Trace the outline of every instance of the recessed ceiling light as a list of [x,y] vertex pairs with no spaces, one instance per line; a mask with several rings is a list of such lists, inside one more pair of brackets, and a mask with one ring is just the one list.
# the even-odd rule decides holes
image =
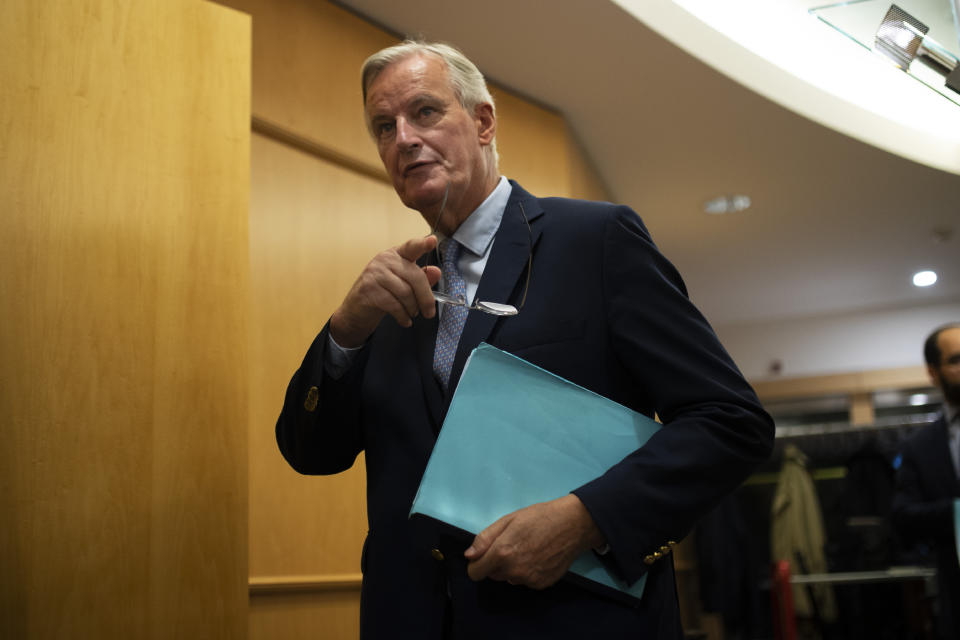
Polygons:
[[742,211],[751,206],[751,200],[749,196],[743,195],[732,195],[728,196],[722,196],[714,198],[704,203],[703,208],[705,213],[716,215]]
[[913,279],[913,284],[918,287],[925,287],[933,285],[937,280],[937,275],[935,272],[928,270],[924,270],[914,274]]

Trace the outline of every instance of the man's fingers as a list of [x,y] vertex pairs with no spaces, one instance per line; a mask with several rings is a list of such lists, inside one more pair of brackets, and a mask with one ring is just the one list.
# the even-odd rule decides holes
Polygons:
[[[401,255],[401,247],[392,252],[388,251],[383,254],[382,266],[371,270],[376,285],[370,288],[375,295],[374,306],[393,316],[401,326],[408,327],[416,316],[433,317],[436,311],[436,305],[430,288],[439,278],[439,270],[435,267],[421,267]],[[405,246],[423,239],[415,239],[402,246]]]
[[[427,318],[432,318],[436,312],[436,303],[433,296],[432,287],[439,281],[441,273],[439,268],[433,265],[420,268],[417,275],[416,284],[413,288],[413,293],[415,297],[419,313]],[[426,286],[420,286],[424,277],[426,281]]]
[[[428,266],[429,267],[417,268],[416,274],[410,273],[408,280],[411,284],[413,294],[417,308],[416,312],[427,318],[432,318],[436,311],[435,302],[430,288],[439,281],[441,272],[438,267]],[[433,234],[422,238],[415,238],[408,241],[396,248],[397,255],[412,264],[424,254],[434,249],[437,244],[437,238]],[[420,276],[426,276],[426,285],[421,284]]]
[[430,298],[431,306],[433,301],[428,287],[424,287],[422,281],[424,277],[419,268],[406,264],[400,266],[401,272],[386,271],[382,273],[378,279],[378,292],[384,294],[378,306],[394,317],[401,326],[407,327],[411,325],[412,319],[424,311],[420,301],[423,294],[421,289],[426,289]]
[[478,534],[469,548],[464,552],[464,556],[468,561],[468,575],[472,580],[477,581],[490,577],[497,579],[502,579],[499,573],[501,558],[492,553],[488,553],[509,525],[512,514],[508,514],[492,524]]
[[465,554],[468,564],[468,574],[474,580],[489,578],[527,586],[536,589],[543,589],[557,582],[569,568],[576,556],[590,547],[603,542],[603,538],[589,514],[576,496],[571,494],[551,501],[532,505],[505,516],[480,533]]
[[502,517],[482,531],[475,537],[470,547],[464,553],[465,557],[469,560],[477,559],[484,555],[494,542],[507,527],[511,519],[511,514]]
[[427,277],[428,283],[431,287],[435,285],[440,280],[442,273],[439,267],[430,265],[422,268],[423,273]]
[[437,245],[438,241],[436,235],[429,235],[424,237],[411,239],[396,248],[398,254],[405,259],[409,261],[414,262],[424,254],[434,249]]
[[335,341],[344,346],[359,346],[367,339],[385,314],[392,316],[401,327],[409,327],[418,314],[431,319],[436,313],[437,308],[430,288],[440,279],[440,270],[435,266],[421,267],[415,262],[420,256],[436,247],[437,237],[431,236],[412,239],[399,246],[380,253],[369,262],[331,319],[331,327]]
[[502,579],[503,577],[498,573],[500,569],[499,564],[499,560],[492,554],[486,554],[478,559],[469,562],[467,566],[467,572],[469,577],[474,581],[479,581],[489,577],[495,579]]

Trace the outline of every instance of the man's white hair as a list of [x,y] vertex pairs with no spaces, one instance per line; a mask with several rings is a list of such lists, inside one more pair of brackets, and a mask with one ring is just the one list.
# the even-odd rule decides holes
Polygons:
[[[390,65],[413,55],[432,55],[440,58],[446,66],[450,84],[461,106],[470,114],[474,114],[476,107],[488,102],[495,111],[494,101],[482,74],[473,62],[457,49],[449,45],[441,43],[430,43],[413,40],[407,40],[399,44],[384,49],[368,57],[362,66],[361,76],[363,99],[366,105],[367,90],[376,77]],[[496,167],[499,161],[495,137],[489,146]],[[366,118],[368,130],[372,132],[370,120]]]

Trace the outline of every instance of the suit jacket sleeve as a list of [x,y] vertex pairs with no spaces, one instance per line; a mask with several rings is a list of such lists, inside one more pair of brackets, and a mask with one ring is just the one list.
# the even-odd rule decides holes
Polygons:
[[947,438],[940,435],[946,429],[942,423],[937,423],[905,441],[902,446],[900,467],[897,471],[892,510],[892,519],[899,533],[910,542],[921,540],[952,542],[953,532],[953,498],[951,494],[953,471],[947,447]]
[[287,389],[283,407],[276,426],[276,438],[283,456],[296,471],[303,474],[334,474],[350,468],[363,447],[361,420],[362,404],[358,399],[359,387],[357,381],[362,374],[366,360],[366,350],[362,350],[348,372],[340,380],[333,380],[324,373],[325,350],[328,344],[329,324],[327,324],[313,341],[301,365],[292,378]]
[[648,570],[649,556],[671,541],[679,541],[722,497],[737,486],[772,450],[773,424],[753,392],[719,342],[711,327],[689,300],[680,275],[655,246],[637,214],[624,206],[606,221],[603,255],[603,296],[613,349],[629,376],[636,405],[654,408],[665,426],[645,444],[599,478],[574,491],[587,508],[613,550],[609,559],[629,583],[635,580]]

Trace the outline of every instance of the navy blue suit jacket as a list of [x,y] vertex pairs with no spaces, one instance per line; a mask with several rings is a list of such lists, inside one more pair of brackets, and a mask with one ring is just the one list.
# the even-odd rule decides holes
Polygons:
[[406,330],[386,316],[343,379],[329,380],[322,372],[328,328],[320,332],[290,383],[277,428],[278,444],[288,462],[302,474],[331,474],[350,468],[359,452],[365,450],[369,530],[363,553],[362,634],[364,638],[440,638],[444,632],[458,638],[682,637],[670,554],[648,565],[654,552],[688,534],[695,522],[771,453],[774,426],[706,321],[689,300],[679,274],[655,246],[639,217],[627,207],[557,198],[536,199],[515,183],[477,293],[478,299],[518,303],[525,283],[529,242],[521,204],[532,229],[533,260],[527,301],[517,317],[502,318],[471,311],[460,342],[449,385],[454,390],[468,353],[483,340],[646,415],[658,414],[665,426],[644,446],[595,480],[575,490],[612,548],[606,559],[628,582],[649,574],[643,601],[633,607],[564,581],[541,592],[488,580],[474,583],[468,579],[462,554],[469,541],[449,538],[425,523],[406,517],[449,403],[431,371],[437,320],[418,319]]
[[954,532],[953,500],[960,497],[960,484],[950,454],[946,419],[942,416],[934,423],[924,427],[912,434],[900,446],[900,464],[896,477],[896,486],[893,503],[893,519],[898,531],[907,542],[922,541],[932,544],[936,557],[940,603],[938,621],[938,638],[960,638],[960,564],[958,560]]

